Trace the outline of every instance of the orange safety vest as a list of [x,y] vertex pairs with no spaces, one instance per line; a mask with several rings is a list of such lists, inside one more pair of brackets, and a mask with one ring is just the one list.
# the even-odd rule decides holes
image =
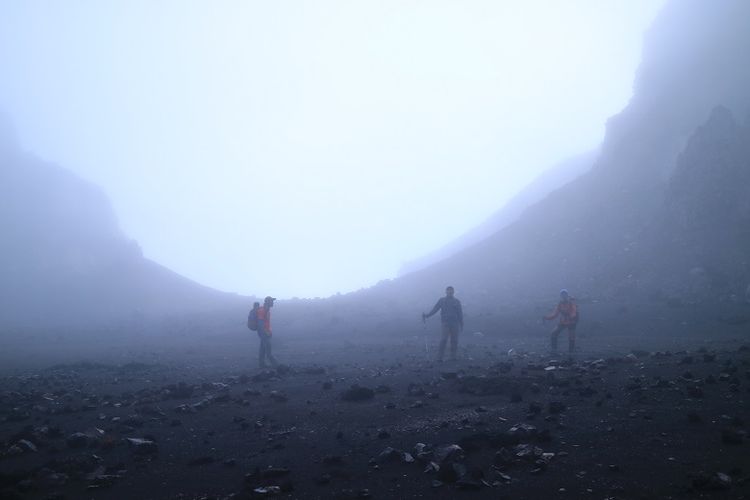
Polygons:
[[272,332],[271,323],[271,311],[264,306],[257,309],[256,315],[259,321],[263,321],[264,329],[270,336]]
[[549,320],[556,318],[559,314],[560,318],[559,324],[568,326],[571,325],[575,325],[578,321],[577,307],[573,299],[571,299],[567,302],[561,302],[560,301],[551,315],[545,318]]

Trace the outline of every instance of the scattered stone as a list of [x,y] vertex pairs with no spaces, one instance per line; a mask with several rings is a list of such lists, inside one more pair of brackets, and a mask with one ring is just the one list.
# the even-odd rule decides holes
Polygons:
[[732,480],[730,476],[724,473],[719,472],[712,474],[699,473],[693,480],[692,484],[695,489],[699,491],[712,491],[725,490],[730,488],[732,484]]
[[148,439],[140,438],[127,438],[125,439],[133,450],[135,454],[141,455],[145,455],[158,453],[158,447],[154,441]]
[[702,388],[698,386],[688,386],[686,389],[687,394],[692,398],[703,398],[704,394]]
[[425,394],[425,390],[418,384],[410,383],[407,389],[407,393],[409,396],[420,397],[424,396]]
[[456,444],[451,445],[445,446],[437,449],[434,454],[435,461],[439,464],[443,465],[442,464],[449,461],[462,460],[464,456],[464,450],[460,446]]
[[687,414],[687,418],[690,423],[698,424],[703,422],[703,420],[701,416],[695,412],[690,412]]
[[261,472],[261,479],[270,479],[282,477],[289,475],[291,472],[288,468],[273,467],[269,467]]
[[523,423],[519,423],[510,428],[508,432],[509,435],[514,436],[520,439],[524,439],[538,434],[538,429],[534,426],[529,424]]
[[17,442],[15,446],[16,446],[22,450],[22,452],[37,452],[38,450],[37,446],[33,443],[30,441],[26,439],[22,439]]
[[475,491],[480,489],[484,485],[480,482],[472,479],[461,478],[456,482],[456,486],[459,490],[470,491]]
[[437,471],[437,479],[440,481],[450,483],[454,483],[458,481],[463,478],[466,474],[466,467],[462,464],[455,462],[442,466],[441,466],[439,471]]
[[351,402],[358,401],[364,401],[368,400],[373,399],[375,394],[373,390],[369,388],[360,386],[355,384],[343,393],[341,397],[342,400]]
[[543,450],[536,446],[529,444],[518,444],[513,450],[517,458],[524,460],[530,461],[534,461],[542,456]]
[[424,463],[432,460],[434,453],[426,444],[422,443],[417,443],[415,446],[413,451],[416,456],[416,459]]
[[85,433],[77,432],[70,435],[66,440],[67,446],[74,449],[86,447],[89,445],[89,438]]
[[253,492],[258,495],[268,496],[279,495],[281,492],[281,487],[273,485],[271,486],[265,486],[259,487],[254,489]]
[[494,465],[499,466],[504,466],[508,465],[513,462],[513,456],[507,448],[503,447],[498,451],[495,454],[493,461]]
[[739,445],[743,444],[745,437],[745,432],[732,428],[724,428],[722,431],[722,441],[724,444]]
[[440,469],[440,465],[434,462],[429,462],[425,468],[423,472],[425,473],[438,472]]
[[375,460],[376,462],[381,464],[386,463],[393,462],[401,460],[402,452],[391,447],[387,447],[379,454]]
[[343,465],[344,463],[343,457],[342,457],[338,455],[328,455],[330,456],[326,456],[322,459],[322,463],[329,466],[336,466]]
[[280,402],[287,402],[288,400],[288,396],[282,392],[274,390],[269,392],[269,397],[275,401]]
[[319,485],[325,485],[329,484],[332,480],[332,478],[331,474],[327,473],[323,473],[323,474],[315,478],[314,477],[314,482]]
[[275,373],[271,371],[263,371],[253,376],[251,379],[254,382],[266,382],[277,378]]
[[207,465],[211,464],[215,462],[214,458],[210,456],[202,456],[193,459],[188,462],[189,467],[190,466],[200,466]]
[[565,404],[559,401],[551,401],[548,406],[548,410],[550,414],[558,414],[564,412],[567,408]]

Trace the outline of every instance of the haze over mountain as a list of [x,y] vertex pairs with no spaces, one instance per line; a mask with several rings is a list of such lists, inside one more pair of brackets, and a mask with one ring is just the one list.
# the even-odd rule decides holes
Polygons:
[[[360,292],[318,301],[290,301],[287,320],[295,331],[306,331],[308,318],[317,310],[332,321],[331,331],[352,327],[339,319],[354,310],[363,321],[379,321],[378,304],[387,304],[392,317],[411,317],[448,284],[453,284],[476,312],[497,307],[498,303],[522,304],[552,295],[564,286],[580,297],[620,300],[624,297],[685,297],[705,294],[729,300],[743,295],[750,281],[745,256],[749,254],[747,234],[747,125],[745,117],[750,109],[750,29],[750,3],[736,0],[707,1],[670,1],[649,30],[630,103],[608,123],[606,136],[591,170],[565,184],[566,176],[540,188],[529,186],[530,199],[519,194],[518,205],[509,205],[455,245],[466,246],[452,256],[402,277]],[[137,244],[121,233],[109,203],[99,190],[69,173],[21,151],[7,130],[0,137],[2,188],[2,233],[13,237],[3,239],[1,295],[4,321],[10,324],[102,321],[136,315],[180,314],[234,307],[240,324],[244,300],[199,286],[142,257]],[[695,210],[690,203],[702,198],[710,201]],[[471,244],[497,226],[502,228],[477,243]]]
[[[565,286],[578,295],[606,299],[687,296],[694,288],[695,276],[709,273],[712,288],[702,288],[703,298],[741,297],[750,282],[745,256],[750,254],[747,237],[747,170],[750,166],[743,122],[750,109],[750,28],[750,3],[736,0],[709,1],[670,1],[647,34],[642,63],[636,76],[634,96],[624,110],[609,121],[601,152],[592,170],[533,205],[514,223],[481,242],[441,262],[367,292],[406,304],[404,309],[418,307],[416,297],[438,293],[447,284],[453,284],[467,301],[486,311],[504,302],[519,304],[554,294]],[[676,209],[682,214],[680,223],[665,223]],[[698,224],[692,217],[717,210],[716,214],[701,216],[711,224]],[[718,200],[707,204],[700,204],[703,199]],[[673,243],[692,241],[696,246]]]
[[66,327],[112,323],[120,324],[124,320],[138,321],[156,316],[194,313],[233,303],[236,299],[193,282],[143,257],[138,244],[122,234],[108,198],[99,188],[59,166],[45,162],[19,148],[8,120],[3,119],[0,128],[0,261],[0,325],[4,328],[29,326]]
[[[425,267],[359,291],[325,298],[268,300],[251,309],[254,298],[229,294],[200,285],[146,258],[98,183],[67,170],[68,162],[19,144],[11,125],[0,118],[0,499],[118,499],[394,498],[403,499],[750,498],[747,448],[750,443],[750,37],[750,0],[670,0],[648,32],[630,103],[608,121],[605,137],[596,152],[559,163],[498,211],[493,204],[486,222],[412,265]],[[439,216],[423,218],[429,231],[416,233],[396,218],[385,219],[410,238],[439,233],[454,236],[440,216],[454,214],[453,190],[468,199],[477,192],[506,189],[493,174],[472,180],[467,157],[460,153],[451,169],[431,178],[449,187]],[[301,214],[306,234],[285,247],[249,214],[236,209],[238,240],[319,263],[307,253],[314,238],[325,248],[331,235],[315,223],[315,209]],[[364,223],[344,234],[362,250],[337,271],[376,268],[371,257],[399,238],[375,238]],[[396,209],[418,216],[422,182],[385,183],[375,187],[415,195]],[[401,2],[405,6],[525,8],[533,0],[513,2]],[[548,126],[528,116],[521,125],[537,150],[553,148]],[[543,21],[558,27],[582,2],[549,1]],[[305,195],[334,213],[348,209],[317,190],[331,171],[323,168]],[[216,5],[307,7],[295,14],[318,15],[318,3],[225,2]],[[284,260],[248,260],[250,267],[294,277],[300,262],[277,271]],[[190,214],[208,217],[210,200],[188,190]],[[445,76],[462,78],[463,58],[444,62]],[[227,184],[212,176],[212,189],[248,192],[246,183]],[[473,123],[459,133],[496,135],[496,129]],[[140,4],[195,7],[200,3],[159,1]],[[337,6],[353,8],[384,3],[341,1]],[[514,165],[555,165],[525,157]],[[446,139],[450,118],[434,124]],[[199,254],[207,266],[231,266]],[[280,184],[272,195],[299,193]],[[222,252],[227,239],[207,239]],[[162,186],[149,176],[150,189],[160,194]],[[170,218],[157,228],[170,237]],[[560,157],[595,146],[580,144]],[[443,292],[452,284],[460,303]],[[208,149],[205,157],[218,162],[219,152]],[[286,124],[291,118],[280,111],[274,119]],[[123,3],[86,3],[87,9]],[[412,158],[421,158],[423,150],[407,148]],[[604,9],[624,3],[596,1]],[[251,284],[264,297],[268,285]],[[432,28],[413,29],[416,39]],[[351,103],[372,98],[363,91]],[[96,25],[106,40],[108,24]],[[477,155],[500,169],[503,163]],[[585,67],[588,76],[604,67]],[[558,290],[569,289],[573,303]]]
[[[112,0],[104,2],[57,2],[32,0],[0,4],[0,108],[11,116],[24,149],[64,167],[101,187],[109,196],[123,231],[138,242],[145,256],[193,280],[226,291],[284,297],[323,297],[355,290],[395,276],[403,262],[431,252],[481,223],[542,171],[559,160],[595,148],[603,136],[606,119],[628,101],[644,32],[665,0],[578,0],[572,4],[555,0],[402,2],[397,0],[355,2],[340,0],[274,2],[223,0],[216,2]],[[266,234],[266,244],[257,244],[255,234]]]
[[565,185],[591,168],[597,155],[597,151],[592,151],[565,160],[545,171],[525,187],[499,210],[493,214],[482,224],[472,229],[454,241],[423,257],[406,263],[400,268],[399,275],[401,276],[418,270],[445,259],[483,240],[519,218],[525,209],[542,199],[551,192]]

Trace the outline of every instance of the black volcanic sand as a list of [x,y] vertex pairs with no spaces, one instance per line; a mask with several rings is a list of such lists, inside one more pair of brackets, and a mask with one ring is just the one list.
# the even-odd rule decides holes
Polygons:
[[265,372],[254,368],[258,339],[243,332],[223,336],[130,344],[124,342],[76,343],[59,339],[14,346],[15,356],[6,351],[0,391],[0,498],[15,498],[418,498],[747,498],[750,494],[750,405],[750,344],[741,327],[718,331],[710,342],[679,332],[668,338],[579,336],[580,351],[571,357],[546,353],[547,338],[540,326],[532,339],[463,333],[459,362],[434,363],[436,333],[434,324],[412,337],[366,343],[358,340],[277,339],[276,356],[289,365]]

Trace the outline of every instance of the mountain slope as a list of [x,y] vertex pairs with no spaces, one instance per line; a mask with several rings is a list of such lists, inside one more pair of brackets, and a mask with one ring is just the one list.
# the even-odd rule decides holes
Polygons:
[[669,286],[684,294],[694,295],[697,299],[705,295],[718,296],[731,293],[741,298],[746,287],[750,285],[750,115],[740,124],[726,107],[717,107],[705,124],[699,127],[678,159],[675,171],[668,184],[661,224],[655,225],[656,234],[651,234],[649,240],[659,242],[651,254],[660,256],[653,260],[666,263],[666,269],[662,269],[662,287]]
[[595,160],[597,152],[593,151],[564,160],[541,174],[515,196],[499,210],[488,218],[485,222],[439,249],[424,256],[404,264],[399,271],[400,276],[422,269],[447,258],[485,239],[519,218],[525,209],[542,199],[550,193],[578,177],[592,167]]
[[193,312],[214,308],[237,299],[192,282],[143,257],[137,244],[121,232],[109,201],[101,190],[64,169],[44,162],[19,149],[6,122],[0,133],[0,271],[0,326],[56,326],[101,323],[128,318]]
[[[370,290],[370,294],[415,308],[419,298],[439,293],[449,283],[457,287],[462,297],[477,304],[524,303],[568,286],[578,295],[618,298],[659,293],[659,283],[666,278],[667,262],[651,262],[660,254],[645,251],[663,245],[666,236],[653,228],[664,214],[670,180],[676,171],[678,154],[686,148],[688,141],[717,105],[723,105],[737,116],[744,116],[750,108],[750,65],[746,64],[750,47],[750,3],[739,0],[704,2],[697,0],[673,0],[662,11],[647,35],[633,97],[625,109],[609,121],[600,155],[593,169],[526,210],[520,219],[480,243],[430,267]],[[686,272],[679,287],[676,282],[670,289],[679,290],[689,279]],[[742,241],[731,239],[723,246],[742,245]],[[733,223],[722,218],[719,223],[725,228]],[[688,248],[677,248],[681,255],[693,251]],[[661,256],[682,263],[683,257]],[[699,184],[690,189],[705,189]],[[727,292],[741,292],[730,287]]]

